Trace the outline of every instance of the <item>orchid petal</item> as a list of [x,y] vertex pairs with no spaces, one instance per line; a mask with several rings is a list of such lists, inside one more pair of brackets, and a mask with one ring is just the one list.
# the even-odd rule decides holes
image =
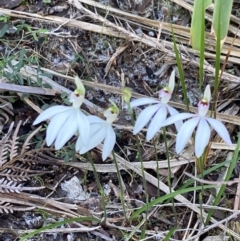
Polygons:
[[39,124],[41,122],[51,118],[56,115],[60,113],[68,110],[73,107],[63,106],[57,105],[59,106],[53,106],[43,111],[36,119],[33,124],[34,125]]
[[131,108],[132,108],[143,105],[147,105],[152,104],[159,103],[161,102],[152,98],[142,97],[144,98],[141,98],[134,100],[131,102],[130,103]]
[[182,113],[175,115],[168,118],[164,122],[162,126],[166,126],[170,125],[174,123],[174,124],[179,121],[193,117],[197,116],[196,114],[186,113]]
[[68,112],[70,111],[71,113],[71,109],[68,109],[70,110],[58,114],[53,117],[52,118],[48,126],[46,133],[46,142],[49,147],[55,140],[56,139],[59,132],[64,124],[64,123],[69,116],[70,113]]
[[76,120],[76,113],[74,109],[72,109],[72,113],[70,114],[60,130],[58,135],[57,136],[55,143],[55,149],[58,150],[63,147],[68,140],[77,132],[78,128],[78,123]]
[[205,89],[204,93],[204,97],[203,98],[207,100],[209,103],[211,100],[211,94],[210,85],[208,84]]
[[99,145],[104,139],[106,136],[107,129],[108,125],[105,123],[101,123],[99,124],[95,124],[91,125],[91,137],[90,137],[88,145],[83,145],[78,153],[83,154]]
[[167,114],[167,110],[166,105],[162,105],[156,113],[153,118],[148,128],[147,134],[146,137],[147,141],[151,140],[158,131],[162,126],[163,121],[166,119]]
[[209,142],[210,138],[211,131],[210,130],[209,124],[207,122],[205,118],[200,118],[200,120],[197,129],[195,139],[195,154],[198,159],[203,154],[204,150]]
[[230,146],[232,146],[232,143],[228,132],[226,128],[223,123],[215,119],[209,118],[205,118],[208,122],[219,135],[225,142],[227,144]]
[[197,116],[185,122],[182,126],[177,135],[176,142],[176,151],[178,154],[183,150],[191,136],[200,119],[201,118]]
[[[171,117],[172,116],[179,115],[180,113],[174,108],[169,105],[166,105],[168,111]],[[180,121],[174,122],[175,128],[176,126],[176,128],[178,132],[183,124],[183,121],[182,120],[178,120]]]
[[133,134],[136,134],[141,131],[141,130],[149,121],[156,111],[160,108],[162,104],[157,104],[150,106],[144,109],[140,114],[137,119],[134,127]]
[[116,142],[116,135],[111,125],[109,125],[107,126],[106,139],[105,137],[102,153],[102,158],[104,162],[108,156],[109,156],[113,149]]
[[81,151],[79,150],[83,148],[84,144],[81,136],[79,135],[76,142],[75,147],[76,152],[77,152]]
[[175,85],[175,70],[173,70],[170,77],[169,81],[169,85],[168,86],[171,92],[172,93],[174,89]]
[[105,122],[105,121],[97,116],[91,115],[87,116],[88,119],[90,124],[93,124]]
[[76,120],[74,120],[78,123],[78,127],[80,134],[80,135],[83,141],[84,145],[87,145],[90,137],[90,124],[88,119],[86,115],[81,112],[81,110],[77,110]]

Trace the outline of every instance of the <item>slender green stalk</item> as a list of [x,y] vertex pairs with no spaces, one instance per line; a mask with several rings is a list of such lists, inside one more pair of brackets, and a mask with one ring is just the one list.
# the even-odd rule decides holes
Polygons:
[[[169,154],[167,142],[166,137],[166,128],[163,128],[164,141],[165,145],[166,153],[168,164],[168,170],[169,174],[167,179],[169,188],[169,193],[172,193],[172,190],[171,186],[172,188],[171,179],[172,174],[171,172],[171,168]],[[174,198],[172,198],[172,207],[175,218],[176,221],[177,219],[177,215],[176,208],[174,202]]]
[[104,195],[104,191],[100,182],[99,177],[94,164],[92,158],[91,154],[88,151],[87,154],[88,160],[90,160],[90,163],[93,169],[93,172],[98,186],[101,197],[101,202],[104,212],[104,219],[103,221],[105,224],[107,216],[106,207],[105,199]]
[[[137,142],[138,156],[141,163],[141,168],[143,177],[143,181],[146,197],[146,203],[150,202],[149,201],[149,196],[147,190],[146,178],[145,177],[144,168],[143,164],[141,151],[140,149],[140,145],[138,137],[136,139]],[[129,102],[128,101],[127,105],[129,113],[130,113],[132,124],[134,127],[134,121],[133,112]]]
[[189,112],[189,101],[187,95],[187,90],[186,88],[184,76],[182,64],[181,60],[177,46],[175,37],[172,25],[171,24],[172,36],[172,37],[174,45],[174,50],[176,57],[177,64],[180,78],[180,80],[183,92],[184,97],[184,101],[186,106],[187,111]]
[[204,71],[203,69],[204,63],[204,59],[205,43],[205,12],[204,1],[202,1],[201,6],[201,10],[202,18],[201,16],[202,21],[201,26],[201,34],[200,51],[200,60],[199,77],[199,88],[200,92],[202,90],[203,80],[203,75]]
[[[220,26],[226,24],[227,20],[223,22],[222,17],[223,16],[226,9],[223,9],[223,5],[218,1],[218,8],[214,10],[214,27],[216,35],[217,40],[216,43],[216,63],[215,68],[214,89],[214,96],[213,94],[214,100],[214,104],[212,110],[216,111],[216,109],[218,90],[220,79],[219,73],[220,71],[220,63],[221,47],[222,31],[227,31],[226,27]],[[224,181],[228,181],[230,178],[237,161],[240,145],[240,137],[238,137],[238,143],[236,148],[234,152],[233,160],[231,161]],[[226,185],[222,185],[217,194],[213,203],[213,206],[217,205],[219,202],[224,192]],[[208,215],[206,220],[206,224],[208,224],[210,220],[214,210],[212,209],[208,211]],[[232,4],[232,1],[229,1],[230,4]],[[224,37],[226,37],[226,35],[224,32]],[[216,30],[217,27],[217,32]]]
[[[148,209],[149,201],[149,197],[147,189],[147,184],[145,176],[144,165],[143,166],[142,156],[141,152],[140,145],[138,137],[138,135],[136,139],[137,143],[138,157],[140,161],[141,165],[142,175],[143,181],[143,185],[145,193],[146,199],[146,207],[147,205],[146,214],[146,222],[145,222],[143,230],[146,230],[147,222],[148,221],[147,218],[148,215],[147,215],[149,208]],[[134,118],[132,109],[130,105],[130,102],[127,102],[128,111],[129,111],[131,118],[132,125],[134,126]]]
[[[220,24],[221,26],[221,21],[218,21],[217,41],[216,42],[216,60],[215,69],[214,86],[214,92],[213,97],[214,103],[212,111],[216,109],[217,98],[219,83],[220,79],[219,81],[220,64],[221,46],[221,29]],[[219,10],[219,19],[221,19],[222,11],[222,7],[220,7]]]
[[[199,198],[200,208],[201,218],[200,216],[202,223],[204,223],[203,210],[202,206],[203,204],[203,196],[205,191],[204,189],[204,185],[203,183],[199,184],[202,186],[201,192],[199,194]],[[205,151],[201,157],[197,159],[197,164],[198,162],[200,174],[202,179],[204,179],[203,170],[204,172],[204,157]]]
[[115,155],[114,151],[112,151],[112,152],[114,163],[116,167],[118,179],[120,188],[120,198],[123,208],[123,209],[125,220],[127,220],[126,213],[125,204],[124,197],[124,193],[123,189],[122,180],[120,173],[120,172],[117,161]]
[[142,156],[140,148],[140,144],[137,136],[136,140],[137,138],[137,146],[139,158],[141,164],[142,176],[143,180],[143,184],[145,192],[146,200],[146,212],[145,216],[146,218],[146,222],[145,222],[143,230],[146,230],[147,228],[147,223],[148,219],[147,219],[149,207],[149,196],[147,188],[147,184],[145,176],[144,165],[143,166]]
[[164,241],[169,241],[172,235],[173,235],[177,228],[175,227],[174,227],[170,229],[168,233],[163,240]]
[[133,111],[130,105],[130,102],[127,102],[127,106],[131,119],[131,123],[134,127],[135,122],[133,114]]
[[203,183],[201,183],[201,187],[202,187],[200,192],[199,195],[199,201],[200,207],[199,205],[200,213],[200,219],[203,225],[204,223],[203,208],[203,197],[204,193],[205,189],[204,191],[204,187]]
[[[172,38],[174,45],[174,53],[175,51],[176,60],[178,68],[180,80],[183,92],[185,105],[186,105],[186,109],[189,113],[189,101],[187,95],[187,90],[186,88],[184,75],[183,70],[181,58],[179,54],[178,48],[177,47],[176,40],[172,24],[172,22],[171,21],[171,26]],[[167,1],[167,5],[169,9],[169,1]],[[169,13],[169,17],[171,17],[170,14],[170,10]]]
[[[141,165],[142,172],[143,178],[143,184],[146,196],[146,203],[150,202],[149,201],[149,198],[147,190],[147,184],[145,176],[143,163],[142,159],[142,155],[140,147],[140,145],[138,137],[138,135],[136,139],[137,141],[138,157],[140,161]],[[127,103],[128,109],[128,110],[131,116],[132,124],[134,127],[134,121],[133,112],[129,102]]]
[[[153,144],[154,146],[155,158],[157,166],[156,171],[157,175],[157,179],[160,180],[159,169],[158,157],[156,145],[156,139],[154,139]],[[160,189],[159,182],[158,180],[157,187],[157,196],[160,197]]]

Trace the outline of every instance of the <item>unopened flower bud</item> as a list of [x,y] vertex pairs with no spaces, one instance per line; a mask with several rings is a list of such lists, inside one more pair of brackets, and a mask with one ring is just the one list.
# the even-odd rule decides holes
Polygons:
[[82,95],[84,98],[85,94],[85,88],[82,82],[78,76],[76,76],[75,79],[75,83],[77,87],[77,89],[73,92],[76,94]]
[[132,91],[131,88],[127,87],[123,87],[125,88],[122,88],[123,98],[124,96],[124,101],[127,103],[129,103],[132,95]]

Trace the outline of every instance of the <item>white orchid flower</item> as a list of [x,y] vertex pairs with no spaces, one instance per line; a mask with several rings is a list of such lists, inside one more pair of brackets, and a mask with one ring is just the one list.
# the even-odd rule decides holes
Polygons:
[[225,142],[230,146],[232,145],[229,134],[225,126],[218,120],[212,118],[206,117],[207,111],[208,113],[211,97],[210,87],[211,86],[207,85],[205,90],[203,99],[198,103],[198,114],[183,113],[170,117],[164,122],[164,126],[166,126],[177,122],[180,120],[191,118],[184,123],[180,129],[177,135],[176,142],[176,152],[179,153],[183,150],[191,136],[196,127],[197,129],[195,139],[195,154],[198,159],[202,154],[203,154],[204,150],[208,144],[210,139],[211,130],[210,129],[210,125],[214,129]]
[[[131,108],[143,105],[145,105],[154,104],[145,108],[140,114],[137,119],[134,127],[133,134],[136,134],[142,130],[144,126],[146,126],[152,117],[152,119],[148,127],[147,133],[146,137],[147,141],[151,140],[158,131],[163,125],[163,122],[166,120],[168,113],[172,116],[173,116],[180,113],[175,109],[171,107],[168,103],[170,99],[174,89],[175,81],[175,71],[172,71],[169,82],[169,85],[159,91],[159,95],[160,101],[150,98],[140,98],[131,102],[130,104]],[[180,121],[175,123],[176,129],[179,130],[182,124],[182,121]]]
[[89,116],[87,117],[90,123],[90,129],[91,127],[89,143],[90,144],[86,145],[84,144],[82,139],[78,138],[76,145],[76,151],[80,153],[81,154],[83,154],[87,152],[97,146],[102,142],[104,141],[102,153],[102,157],[103,161],[105,161],[112,151],[116,142],[116,135],[113,129],[112,124],[117,118],[119,111],[119,110],[116,105],[112,102],[113,106],[109,108],[104,112],[104,116],[106,117],[106,120],[102,120],[102,119],[96,116]]
[[72,104],[72,106],[65,106],[59,105],[51,107],[42,112],[37,118],[32,125],[40,124],[39,123],[48,119],[51,119],[50,123],[47,128],[46,137],[46,142],[49,147],[55,140],[55,149],[57,150],[63,147],[68,140],[77,132],[79,132],[81,138],[85,144],[88,144],[90,133],[90,124],[88,119],[86,115],[80,110],[80,106],[81,106],[84,100],[85,93],[85,89],[82,83],[78,77],[76,77],[75,80],[77,87],[75,91],[70,94],[69,100]]

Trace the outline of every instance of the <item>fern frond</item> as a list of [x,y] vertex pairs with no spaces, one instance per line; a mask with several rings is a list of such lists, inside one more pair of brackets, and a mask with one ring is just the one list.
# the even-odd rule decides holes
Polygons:
[[14,209],[13,211],[13,207],[10,203],[0,202],[0,213],[4,214],[2,213],[10,214],[8,213],[13,213]]
[[14,157],[18,155],[18,144],[19,144],[17,140],[18,139],[18,135],[19,129],[22,123],[22,121],[19,121],[16,127],[13,135],[10,141],[9,147],[10,155],[9,153],[10,157],[10,161],[12,161]]
[[0,181],[0,192],[3,193],[8,193],[12,192],[19,193],[22,191],[22,184],[18,184],[17,182],[6,180],[5,178],[1,178]]
[[31,139],[39,132],[42,127],[43,126],[40,126],[32,132],[27,138],[24,143],[22,147],[21,154],[25,153],[29,147]]
[[0,212],[1,214],[6,213],[6,214],[13,213],[15,211],[29,211],[34,209],[36,207],[24,207],[12,205],[11,203],[3,201],[0,201]]
[[3,119],[3,122],[4,124],[8,122],[9,120],[9,115],[13,116],[14,115],[12,109],[13,111],[13,107],[11,103],[1,98],[0,99],[0,117],[4,117],[0,119]]
[[21,169],[23,170],[14,170],[14,168],[9,169],[7,168],[3,170],[0,174],[0,176],[5,178],[10,181],[11,180],[17,182],[17,181],[20,182],[29,180],[31,177],[31,176],[27,174],[29,173],[25,171],[27,170]]
[[0,141],[0,169],[8,160],[9,145],[9,138],[13,128],[14,124],[14,122],[12,122],[6,135],[4,135],[2,139]]

